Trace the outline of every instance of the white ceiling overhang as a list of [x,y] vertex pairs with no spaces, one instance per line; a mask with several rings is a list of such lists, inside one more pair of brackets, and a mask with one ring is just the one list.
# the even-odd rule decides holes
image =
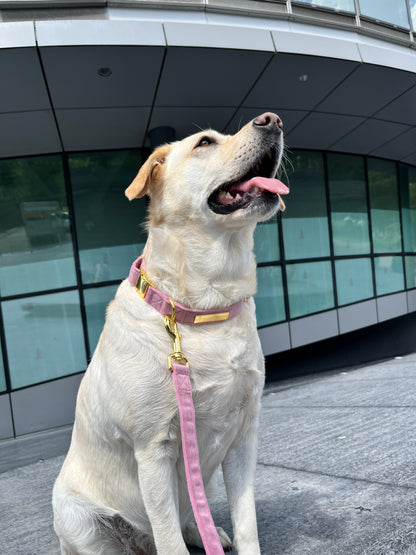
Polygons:
[[177,138],[210,126],[229,133],[235,132],[242,123],[264,111],[277,111],[283,119],[289,148],[321,149],[381,156],[416,165],[416,51],[351,32],[274,20],[223,18],[223,24],[171,20],[160,11],[159,20],[91,20],[0,23],[0,158],[67,151],[148,147],[147,131],[159,126],[174,127]]

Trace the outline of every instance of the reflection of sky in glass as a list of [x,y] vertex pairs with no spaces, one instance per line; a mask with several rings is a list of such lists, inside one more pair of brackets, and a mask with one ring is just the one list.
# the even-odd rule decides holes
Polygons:
[[6,389],[6,385],[4,373],[3,363],[1,347],[0,348],[0,392],[5,391]]
[[411,13],[414,29],[416,29],[416,0],[410,0],[410,3]]
[[291,318],[294,318],[330,309],[334,307],[333,285],[331,265],[328,260],[323,262],[319,262],[295,264],[290,264],[286,266],[290,313]]
[[343,11],[351,12],[355,12],[354,0],[296,0],[305,3],[317,6],[330,8]]
[[101,287],[85,290],[84,295],[87,319],[89,344],[91,355],[94,351],[104,325],[106,310],[109,303],[114,297],[118,286],[116,285],[110,285],[112,286]]
[[2,306],[12,387],[18,388],[78,372],[86,369],[86,361],[78,291],[69,291],[60,293],[36,296],[4,302]]
[[61,156],[51,155],[42,157],[20,158],[13,160],[1,160],[0,166],[0,293],[4,296],[71,286],[75,285],[76,280],[69,214]]
[[267,267],[260,267],[257,269],[258,289],[255,298],[257,321],[258,326],[262,326],[286,320],[286,315],[283,294],[282,271],[279,266],[269,266]]
[[384,257],[375,257],[375,271],[377,295],[383,295],[393,293],[404,289],[404,285],[403,262],[401,256],[384,256]]
[[377,2],[373,0],[359,0],[361,14],[377,20],[384,21],[408,29],[409,25],[406,4],[405,0],[378,0]]
[[271,221],[262,223],[257,225],[254,236],[254,250],[256,257],[257,263],[264,262],[276,261],[280,260],[280,256],[277,221],[274,217]]
[[344,305],[356,302],[374,296],[371,262],[370,258],[359,258],[355,259],[336,260],[335,264],[337,288],[338,300],[339,305]]

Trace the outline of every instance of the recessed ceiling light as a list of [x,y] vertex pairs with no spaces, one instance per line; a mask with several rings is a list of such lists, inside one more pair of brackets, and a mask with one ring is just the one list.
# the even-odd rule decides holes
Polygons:
[[308,76],[307,74],[303,74],[299,76],[299,81],[302,82],[306,82],[308,80]]
[[99,76],[104,77],[109,77],[112,73],[112,72],[111,68],[107,67],[100,67],[97,72]]

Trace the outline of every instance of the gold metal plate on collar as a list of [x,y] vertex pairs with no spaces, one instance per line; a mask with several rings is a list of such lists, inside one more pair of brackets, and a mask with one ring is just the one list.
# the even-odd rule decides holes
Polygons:
[[228,319],[229,317],[229,311],[226,312],[200,315],[195,316],[194,322],[192,323],[197,324],[204,323],[217,322],[224,321]]
[[141,298],[144,299],[147,293],[149,286],[153,286],[153,285],[144,272],[141,270],[136,284],[136,288]]

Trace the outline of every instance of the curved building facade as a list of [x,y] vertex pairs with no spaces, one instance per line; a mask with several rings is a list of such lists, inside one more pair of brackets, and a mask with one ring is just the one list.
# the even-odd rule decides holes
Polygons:
[[71,424],[76,391],[103,324],[106,306],[144,245],[146,200],[128,203],[123,193],[149,152],[155,136],[180,138],[207,126],[231,134],[251,118],[267,110],[278,112],[284,122],[287,151],[281,178],[291,187],[285,214],[256,228],[255,245],[258,268],[257,312],[260,337],[266,355],[275,355],[413,314],[416,309],[416,0],[391,0],[380,3],[367,0],[271,1],[193,0],[57,1],[53,4],[39,0],[0,0],[0,299],[0,440]]

